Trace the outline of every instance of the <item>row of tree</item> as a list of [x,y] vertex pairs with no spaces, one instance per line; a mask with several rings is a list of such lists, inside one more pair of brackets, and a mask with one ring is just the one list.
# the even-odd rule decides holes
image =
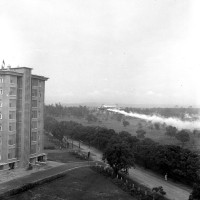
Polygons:
[[198,172],[200,168],[199,157],[197,154],[187,149],[184,149],[178,146],[172,145],[160,145],[152,140],[148,138],[141,140],[127,132],[124,131],[117,133],[112,129],[108,129],[103,127],[94,127],[84,126],[75,122],[70,121],[66,121],[58,122],[50,117],[45,120],[45,129],[53,134],[57,139],[62,140],[64,136],[66,136],[76,140],[80,140],[103,151],[104,153],[104,157],[113,168],[116,171],[123,169],[127,170],[129,168],[133,165],[135,158],[135,162],[145,167],[160,173],[164,175],[166,173],[172,178],[176,180],[183,181],[189,183],[199,182]]
[[60,104],[57,104],[45,105],[45,113],[47,116],[60,117],[69,116],[73,116],[79,118],[85,117],[89,115],[89,113],[93,112],[88,107],[84,106],[78,106],[80,107],[75,106],[71,106],[71,107],[64,106],[59,103]]
[[190,133],[189,135],[190,131],[188,130],[183,130],[185,129],[178,131],[176,127],[171,126],[167,126],[166,129],[166,133],[164,133],[172,138],[173,137],[174,137],[182,143],[182,145],[183,147],[185,143],[189,141],[190,141]]

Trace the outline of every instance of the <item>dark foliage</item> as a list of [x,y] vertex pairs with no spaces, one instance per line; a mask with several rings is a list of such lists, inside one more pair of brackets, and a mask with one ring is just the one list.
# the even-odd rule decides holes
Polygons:
[[[136,137],[125,131],[117,133],[113,130],[102,127],[96,127],[84,126],[75,122],[71,121],[65,121],[61,122],[57,122],[51,131],[54,136],[62,142],[63,135],[76,140],[80,140],[103,151],[107,150],[111,152],[115,150],[119,153],[123,154],[126,152],[134,155],[136,163],[150,169],[162,174],[163,175],[167,173],[170,178],[184,182],[190,184],[195,182],[199,182],[198,170],[200,169],[199,156],[195,153],[187,149],[182,148],[178,146],[170,145],[160,145],[152,140],[148,138],[139,141]],[[118,168],[131,166],[131,164],[127,163],[123,166],[121,163]],[[52,126],[45,125],[45,127],[50,127]],[[119,160],[119,163],[125,158]]]
[[189,200],[199,200],[200,198],[200,184],[194,184],[193,187],[193,189],[189,197]]
[[136,131],[138,139],[139,138],[140,139],[144,139],[145,137],[146,131],[142,130],[144,129],[140,129]]
[[182,142],[182,146],[184,146],[184,144],[190,140],[190,137],[188,132],[186,131],[188,130],[183,130],[179,131],[176,135],[176,139]]
[[125,120],[123,120],[123,126],[125,127],[129,125],[130,125],[129,121]]
[[89,107],[83,106],[76,107],[74,106],[70,107],[64,106],[59,103],[60,104],[54,104],[56,105],[50,104],[52,105],[46,105],[45,108],[45,112],[47,116],[61,117],[68,116],[74,116],[78,118],[80,118],[88,116],[88,115],[93,111],[88,108]]
[[175,137],[177,132],[177,128],[172,126],[167,126],[166,129],[166,134],[165,132],[166,135],[171,137]]
[[123,170],[122,169],[126,171],[130,168],[134,166],[134,157],[133,152],[130,151],[130,148],[124,143],[119,141],[114,143],[113,142],[109,143],[108,144],[108,145],[104,152],[103,156],[103,160],[106,160],[108,163],[113,169],[116,175],[117,173],[118,175],[119,170]]

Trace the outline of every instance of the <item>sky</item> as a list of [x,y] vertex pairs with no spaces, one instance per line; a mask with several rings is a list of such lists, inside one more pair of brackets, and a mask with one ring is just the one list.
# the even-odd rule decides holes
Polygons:
[[194,0],[83,0],[0,0],[0,63],[4,60],[7,65],[33,68],[33,74],[43,75],[50,78],[46,83],[46,91],[45,100],[47,104],[54,103],[83,103],[88,102],[151,105],[157,105],[200,106],[200,55],[200,22],[200,1]]

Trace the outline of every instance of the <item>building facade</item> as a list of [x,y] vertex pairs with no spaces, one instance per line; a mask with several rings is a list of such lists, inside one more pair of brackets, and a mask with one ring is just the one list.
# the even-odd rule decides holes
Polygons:
[[31,74],[32,70],[33,69],[25,67],[11,68],[10,67],[6,69],[0,69],[0,170],[8,169],[12,169],[16,167],[27,167],[29,163],[34,163],[37,161],[43,161],[46,159],[46,155],[43,152],[43,140],[44,118],[44,103],[45,85],[46,77]]

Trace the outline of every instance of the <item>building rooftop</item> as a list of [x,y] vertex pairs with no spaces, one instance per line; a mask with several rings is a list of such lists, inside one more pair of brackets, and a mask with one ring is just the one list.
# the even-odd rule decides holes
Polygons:
[[[16,70],[21,69],[27,69],[32,70],[32,68],[24,67],[20,67],[12,68],[9,66],[5,68],[1,68],[0,71],[0,76],[1,74],[4,75],[10,75],[23,76],[23,73]],[[46,80],[45,81],[49,79],[49,78],[43,76],[37,75],[33,75],[32,73],[32,76],[33,78],[37,78],[42,80]]]

